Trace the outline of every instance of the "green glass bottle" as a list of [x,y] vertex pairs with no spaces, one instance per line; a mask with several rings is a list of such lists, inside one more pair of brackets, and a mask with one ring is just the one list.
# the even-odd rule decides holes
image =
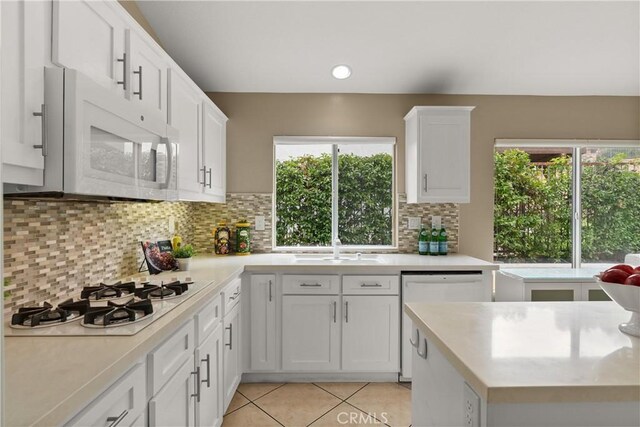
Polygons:
[[434,226],[431,231],[431,234],[429,244],[429,254],[432,255],[438,255],[439,253],[439,230]]
[[429,253],[429,231],[421,224],[418,241],[418,253],[421,255],[428,255]]
[[448,238],[447,233],[444,227],[441,227],[438,238],[439,250],[439,255],[447,255],[448,253]]

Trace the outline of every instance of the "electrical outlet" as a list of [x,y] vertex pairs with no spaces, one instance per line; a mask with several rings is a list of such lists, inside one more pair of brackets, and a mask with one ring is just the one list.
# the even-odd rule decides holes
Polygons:
[[408,217],[408,229],[410,229],[415,230],[420,229],[421,223],[421,217]]
[[263,216],[256,216],[254,222],[256,231],[261,231],[265,230],[265,217]]
[[465,383],[464,386],[463,400],[464,404],[464,425],[468,427],[480,427],[480,399],[478,395],[471,389],[469,385]]
[[432,228],[440,229],[442,224],[441,220],[441,216],[434,216],[436,215],[432,216]]
[[174,216],[170,216],[168,222],[168,230],[170,235],[174,234],[175,230],[175,220]]

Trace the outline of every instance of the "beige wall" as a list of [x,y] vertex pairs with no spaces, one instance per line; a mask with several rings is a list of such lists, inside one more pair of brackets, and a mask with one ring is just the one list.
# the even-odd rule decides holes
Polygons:
[[495,138],[579,138],[640,139],[640,97],[544,97],[522,96],[392,95],[360,94],[268,94],[246,93],[210,93],[209,95],[229,118],[227,130],[227,191],[233,193],[256,193],[271,192],[273,183],[273,136],[282,135],[395,136],[398,142],[397,152],[398,192],[404,192],[404,116],[414,105],[471,105],[476,107],[472,114],[471,174],[471,203],[460,206],[460,252],[488,260],[492,258],[493,228],[493,147]]
[[117,0],[127,11],[147,32],[161,47],[162,45],[156,33],[139,8],[135,0]]

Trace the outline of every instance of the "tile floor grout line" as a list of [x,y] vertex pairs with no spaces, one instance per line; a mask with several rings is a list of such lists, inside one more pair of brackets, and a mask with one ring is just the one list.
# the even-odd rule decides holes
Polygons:
[[[253,400],[243,394],[244,397],[248,399],[251,403],[253,403],[263,397],[267,395],[289,383],[283,383],[278,386],[264,394],[258,397]],[[238,392],[241,394],[242,394],[239,390]]]
[[273,416],[267,412],[262,408],[255,403],[254,402],[250,402],[255,406],[259,409],[259,410],[263,412],[268,416],[278,423],[280,426],[285,427],[285,425],[283,424]]
[[372,383],[368,382],[366,384],[361,387],[345,399],[344,400],[345,402],[352,397],[357,393],[366,387],[370,384]]
[[314,423],[342,404],[344,403],[344,401],[340,401],[338,404],[327,411],[311,422],[312,423],[307,424],[307,427],[311,426]]
[[365,387],[371,383],[366,383],[361,387],[351,394],[346,398],[343,399],[343,398],[323,388],[323,387],[317,384],[323,384],[321,383],[311,383],[314,385],[318,387],[322,390],[330,394],[339,399],[343,402],[347,402],[345,401],[350,398]]
[[223,418],[231,414],[248,405],[253,402],[249,401],[247,398],[248,402],[235,409],[232,411],[228,412],[223,415]]

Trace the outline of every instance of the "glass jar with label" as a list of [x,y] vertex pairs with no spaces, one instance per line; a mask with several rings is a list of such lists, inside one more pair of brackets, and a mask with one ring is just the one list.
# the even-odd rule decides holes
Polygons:
[[215,254],[220,255],[226,255],[230,253],[230,229],[226,226],[226,222],[223,221],[219,222],[217,227],[213,229],[214,241],[214,248]]
[[235,238],[236,244],[236,255],[249,255],[251,250],[250,245],[250,223],[245,220],[240,220],[236,225],[236,234]]

